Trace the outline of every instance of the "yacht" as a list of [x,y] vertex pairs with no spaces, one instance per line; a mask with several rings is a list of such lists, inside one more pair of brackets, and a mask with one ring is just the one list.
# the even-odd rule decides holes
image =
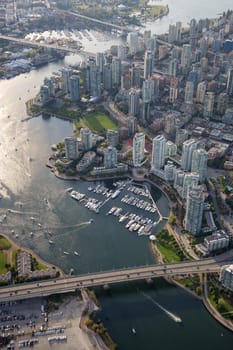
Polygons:
[[132,232],[134,229],[136,225],[136,223],[134,223],[129,227],[129,231]]
[[66,255],[69,255],[69,252],[66,251],[62,252]]
[[[80,254],[76,251],[74,251],[74,253],[76,256],[80,256]],[[65,253],[65,252],[64,251],[64,253]]]
[[118,195],[122,192],[120,190],[116,190],[112,195],[111,198],[114,199],[118,197]]
[[138,233],[139,235],[143,233],[144,229],[144,226],[141,226],[138,231]]
[[133,224],[134,220],[130,220],[125,226],[125,228],[128,228]]
[[109,211],[108,213],[109,215],[113,214],[113,213],[117,208],[116,207],[112,207]]
[[132,328],[132,333],[135,334],[136,334],[136,329],[134,328]]
[[66,189],[66,192],[71,192],[73,189],[73,187],[70,187]]
[[54,244],[54,241],[50,240],[49,239],[49,244]]
[[119,220],[119,222],[123,222],[127,220],[128,217],[126,213],[125,215],[122,215]]

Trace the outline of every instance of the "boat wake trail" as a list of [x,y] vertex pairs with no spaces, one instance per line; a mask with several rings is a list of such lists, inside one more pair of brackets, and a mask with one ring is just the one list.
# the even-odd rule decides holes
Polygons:
[[139,290],[139,291],[143,296],[149,300],[160,309],[166,313],[164,314],[166,314],[174,321],[178,323],[181,323],[182,321],[182,319],[178,316],[173,313],[165,308],[157,302],[150,296],[144,292],[143,292]]
[[84,221],[86,222],[82,222],[78,224],[64,226],[50,227],[43,227],[43,230],[49,230],[53,229],[51,230],[62,229],[73,229],[78,228],[80,227],[89,225],[91,223],[88,221]]
[[24,211],[20,211],[11,209],[7,209],[8,212],[11,213],[25,215],[37,215],[37,213],[33,212]]
[[[68,230],[67,232],[59,234],[59,233],[50,233],[51,237],[52,236],[60,237],[65,236],[73,232],[77,232],[78,227],[79,228],[81,229],[90,224],[90,223],[88,220],[87,222],[83,222],[78,224],[66,226],[45,226],[34,228],[32,228],[33,232],[42,232],[55,231],[57,230],[59,232],[59,230],[64,230],[64,229]],[[36,237],[35,240],[40,237],[41,237],[41,235]]]

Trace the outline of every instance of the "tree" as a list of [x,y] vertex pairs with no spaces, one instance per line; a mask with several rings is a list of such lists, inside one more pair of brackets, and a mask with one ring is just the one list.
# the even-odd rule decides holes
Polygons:
[[177,217],[175,216],[177,215],[171,215],[168,221],[169,224],[173,226],[176,224]]

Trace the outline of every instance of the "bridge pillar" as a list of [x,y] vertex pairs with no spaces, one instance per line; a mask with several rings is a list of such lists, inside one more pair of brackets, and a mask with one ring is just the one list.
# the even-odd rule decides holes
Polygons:
[[103,288],[105,291],[109,291],[111,288],[109,284],[105,284],[103,287]]
[[146,284],[150,285],[153,284],[153,279],[149,278],[148,278],[145,280]]

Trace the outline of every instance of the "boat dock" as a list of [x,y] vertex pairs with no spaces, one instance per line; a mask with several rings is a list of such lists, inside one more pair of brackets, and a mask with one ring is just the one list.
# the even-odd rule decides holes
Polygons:
[[[146,185],[142,185],[134,184],[132,179],[124,181],[119,181],[113,184],[116,189],[110,189],[100,184],[94,187],[90,186],[88,187],[88,191],[106,197],[101,200],[93,197],[90,197],[83,193],[73,190],[69,193],[72,198],[80,202],[88,209],[96,213],[100,213],[100,211],[109,201],[114,200],[121,194],[124,189],[131,193],[124,193],[121,199],[121,202],[127,205],[132,206],[141,211],[149,213],[145,215],[144,214],[128,213],[130,212],[123,213],[123,208],[114,206],[105,214],[119,217],[119,223],[125,223],[125,228],[132,232],[137,232],[139,236],[142,235],[151,235],[155,226],[159,224],[162,220],[167,218],[163,217],[158,208],[149,190]],[[153,218],[156,213],[157,221]]]

